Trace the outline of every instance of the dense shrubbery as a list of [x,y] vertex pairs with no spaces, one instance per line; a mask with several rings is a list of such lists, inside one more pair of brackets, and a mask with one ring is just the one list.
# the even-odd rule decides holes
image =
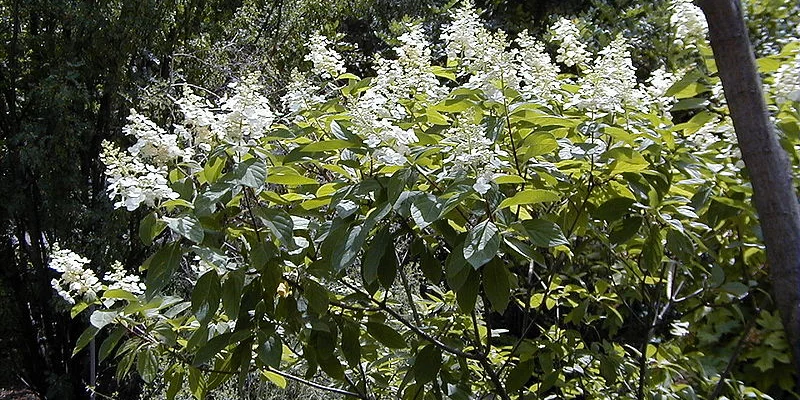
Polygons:
[[[637,78],[624,35],[612,35],[593,55],[573,22],[562,18],[551,28],[549,45],[559,48],[553,60],[544,43],[524,32],[511,40],[502,32],[488,30],[469,5],[455,9],[440,38],[447,61],[435,65],[423,27],[406,23],[393,58],[376,57],[373,78],[346,73],[342,58],[323,36],[310,37],[310,73],[295,72],[279,107],[270,106],[256,73],[240,79],[222,98],[211,97],[187,84],[174,106],[180,121],[163,127],[132,110],[125,132],[136,142],[125,151],[106,141],[102,147],[109,193],[118,208],[150,210],[138,229],[141,241],[158,249],[141,267],[148,272],[145,285],[118,272],[99,279],[84,267],[89,261],[65,249],[54,252],[51,266],[64,274],[52,283],[74,306],[73,315],[91,308],[91,326],[78,341],[77,352],[102,330],[110,332],[99,351],[100,358],[117,357],[119,377],[135,369],[146,382],[163,381],[171,398],[185,387],[197,399],[232,378],[243,381],[253,372],[282,387],[290,379],[360,398],[465,398],[490,392],[502,398],[705,398],[719,385],[726,396],[765,398],[794,386],[785,339],[767,289],[763,245],[715,67],[706,43],[703,14],[688,2],[677,0],[668,5],[675,51],[648,78]],[[761,62],[782,142],[797,164],[800,49],[795,41]]]

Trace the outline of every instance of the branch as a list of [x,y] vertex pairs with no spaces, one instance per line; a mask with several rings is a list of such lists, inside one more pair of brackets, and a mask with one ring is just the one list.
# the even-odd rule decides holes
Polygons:
[[800,371],[800,269],[800,210],[787,155],[780,144],[764,100],[762,85],[757,69],[742,12],[740,0],[701,0],[697,3],[704,13],[708,22],[710,41],[727,101],[743,160],[752,184],[754,202],[763,231],[773,295],[782,320],[793,357],[795,372]]
[[266,367],[267,371],[274,373],[284,378],[309,386],[313,387],[317,389],[328,391],[334,393],[366,400],[368,399],[366,396],[356,393],[334,387],[328,386],[299,377],[286,372],[275,369],[271,367]]
[[448,345],[439,340],[427,333],[404,318],[397,312],[388,307],[385,302],[377,300],[346,282],[341,282],[346,286],[356,292],[369,297],[374,304],[381,310],[384,311],[418,335],[443,350],[455,355],[474,360],[480,360],[485,358],[480,355],[463,351]]

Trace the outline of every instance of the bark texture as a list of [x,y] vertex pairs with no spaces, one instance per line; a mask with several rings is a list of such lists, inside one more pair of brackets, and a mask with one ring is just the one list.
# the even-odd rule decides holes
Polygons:
[[781,146],[769,117],[762,90],[762,84],[756,68],[755,58],[747,33],[739,0],[697,0],[698,4],[705,14],[708,22],[711,43],[741,151],[753,187],[755,204],[759,217],[765,243],[773,292],[793,355],[796,376],[800,376],[800,209],[792,180],[788,158]]

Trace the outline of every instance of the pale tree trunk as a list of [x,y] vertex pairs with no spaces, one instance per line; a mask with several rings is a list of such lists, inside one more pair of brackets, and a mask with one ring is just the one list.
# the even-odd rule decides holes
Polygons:
[[756,67],[754,55],[746,30],[739,0],[697,0],[698,4],[705,14],[708,22],[711,44],[741,151],[753,187],[755,204],[758,213],[766,247],[768,265],[773,292],[792,352],[796,374],[800,376],[800,209],[790,173],[790,165],[786,154],[780,145],[772,124],[764,101],[761,82]]

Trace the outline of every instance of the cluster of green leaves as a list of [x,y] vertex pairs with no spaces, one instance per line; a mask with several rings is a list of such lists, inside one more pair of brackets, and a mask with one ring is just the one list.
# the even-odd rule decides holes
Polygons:
[[[370,86],[370,80],[347,74],[330,83],[331,99],[301,111],[300,117],[275,127],[255,145],[218,144],[198,166],[176,164],[170,173],[171,184],[181,197],[160,205],[141,222],[140,239],[159,248],[141,267],[147,271],[147,293],[138,297],[121,290],[105,291],[76,352],[104,327],[112,330],[100,349],[100,358],[117,357],[121,377],[134,367],[146,382],[164,378],[171,398],[186,385],[198,400],[229,379],[255,373],[282,387],[288,378],[359,398],[464,399],[486,392],[505,398],[576,398],[604,395],[610,398],[705,398],[719,385],[730,395],[769,398],[757,389],[792,388],[785,343],[767,291],[763,247],[747,181],[732,143],[706,144],[697,134],[713,117],[727,113],[723,102],[711,92],[718,80],[709,49],[699,46],[699,64],[667,92],[679,99],[672,112],[689,112],[687,120],[675,125],[665,109],[632,107],[623,114],[585,112],[561,105],[526,102],[516,90],[502,86],[499,98],[459,84],[450,69],[435,67],[451,93],[432,105],[417,97],[402,101],[409,114],[397,124],[418,137],[405,166],[374,165],[371,150],[355,132],[348,105]],[[459,116],[472,115],[509,164],[484,195],[475,191],[476,176],[440,177],[449,150],[442,141]],[[187,296],[163,296],[162,289],[195,258],[208,265]],[[780,106],[779,119],[786,147],[796,159],[800,116],[796,102]],[[788,53],[760,62],[769,73],[789,57]],[[579,88],[564,84],[563,94],[574,94]],[[736,367],[738,357],[753,362]]]

